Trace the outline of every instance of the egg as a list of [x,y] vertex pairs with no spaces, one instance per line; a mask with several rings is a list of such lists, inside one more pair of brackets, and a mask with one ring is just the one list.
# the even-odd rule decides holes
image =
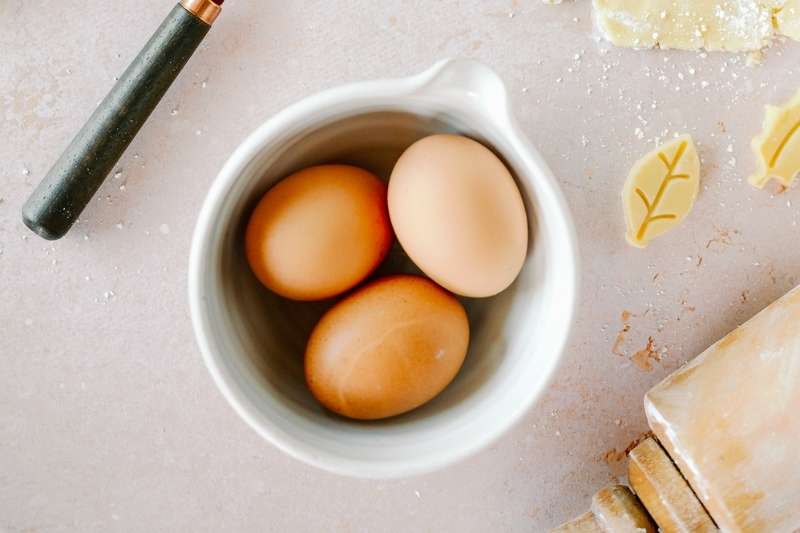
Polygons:
[[333,412],[355,419],[379,419],[407,412],[429,401],[437,395],[453,380],[463,363],[469,343],[469,325],[465,310],[456,298],[429,280],[418,276],[396,275],[379,279],[359,289],[345,298],[326,313],[312,331],[305,354],[305,374],[308,387],[319,402]]
[[511,174],[502,161],[486,147],[471,139],[456,135],[433,135],[417,141],[402,154],[391,173],[388,189],[388,205],[391,222],[398,240],[407,254],[422,271],[439,284],[457,294],[470,297],[487,297],[497,294],[509,286],[519,274],[526,258],[528,242],[528,225],[525,207],[519,190]]
[[285,297],[296,300],[320,300],[340,294],[354,287],[369,275],[383,260],[391,247],[393,236],[387,211],[386,186],[380,179],[366,170],[346,165],[322,165],[304,169],[280,181],[265,194],[253,212],[246,229],[245,242],[247,259],[254,274],[266,287]]

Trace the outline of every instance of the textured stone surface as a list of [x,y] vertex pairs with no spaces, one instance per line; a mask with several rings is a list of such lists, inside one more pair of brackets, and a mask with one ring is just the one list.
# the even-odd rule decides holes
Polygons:
[[[764,103],[785,101],[797,90],[796,44],[769,49],[762,67],[749,68],[744,56],[619,50],[597,41],[587,0],[549,6],[537,1],[492,0],[227,2],[218,23],[119,163],[119,177],[109,179],[68,236],[54,244],[40,240],[23,227],[18,210],[33,188],[174,3],[165,0],[9,1],[0,2],[0,288],[0,530],[93,531],[541,531],[585,512],[595,491],[626,471],[619,452],[646,429],[641,399],[647,389],[798,282],[799,248],[800,191],[756,191],[743,180],[756,166],[747,144],[760,128]],[[548,392],[514,429],[482,453],[442,472],[390,483],[344,479],[298,464],[260,439],[228,407],[204,369],[191,332],[186,295],[186,268],[192,228],[205,192],[225,159],[245,135],[287,104],[316,91],[348,81],[415,73],[442,56],[472,56],[494,67],[507,82],[518,120],[560,179],[577,222],[583,258],[581,305],[572,340]],[[705,168],[695,209],[681,228],[641,251],[625,244],[620,191],[629,167],[664,131],[692,133]]]

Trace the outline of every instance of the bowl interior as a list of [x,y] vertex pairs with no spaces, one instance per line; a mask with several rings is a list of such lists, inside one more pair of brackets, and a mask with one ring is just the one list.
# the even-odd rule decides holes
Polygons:
[[[543,387],[560,354],[565,334],[556,324],[570,320],[572,280],[573,259],[558,242],[570,236],[561,235],[547,223],[555,207],[541,202],[537,191],[542,179],[530,165],[524,165],[504,140],[446,113],[411,112],[386,109],[330,117],[302,128],[256,150],[220,200],[207,241],[200,278],[202,313],[205,317],[206,356],[218,382],[239,412],[259,431],[291,454],[329,470],[364,476],[403,475],[434,468],[480,447],[508,427],[530,404]],[[419,138],[441,132],[465,133],[492,148],[510,167],[525,199],[530,227],[529,255],[521,275],[511,287],[493,299],[462,299],[469,316],[471,331],[470,351],[456,380],[432,402],[408,414],[377,422],[355,422],[329,413],[318,404],[306,388],[303,371],[303,353],[307,337],[320,315],[335,302],[302,303],[289,301],[270,292],[257,281],[247,265],[243,245],[244,229],[252,208],[268,188],[282,177],[309,165],[337,162],[362,166],[385,180],[402,151]],[[376,275],[392,272],[419,272],[396,244]]]

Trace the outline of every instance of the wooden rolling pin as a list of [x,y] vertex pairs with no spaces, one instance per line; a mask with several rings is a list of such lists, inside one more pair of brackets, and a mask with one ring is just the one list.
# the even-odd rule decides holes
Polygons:
[[596,494],[590,511],[552,531],[583,533],[663,532],[672,533],[721,531],[748,533],[795,533],[800,531],[800,349],[800,287],[797,287],[650,390],[644,401],[648,422],[655,436],[639,443],[629,454],[628,475],[632,491],[622,486],[607,487]]

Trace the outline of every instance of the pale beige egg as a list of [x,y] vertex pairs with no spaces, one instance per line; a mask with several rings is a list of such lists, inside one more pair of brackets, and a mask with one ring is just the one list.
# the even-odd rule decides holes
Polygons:
[[391,222],[400,243],[407,254],[422,271],[435,281],[452,292],[469,297],[489,297],[507,288],[519,274],[526,258],[528,242],[528,225],[526,212],[520,192],[511,174],[502,161],[490,150],[474,140],[459,135],[433,135],[417,141],[404,152],[394,167],[389,183],[388,204]]
[[469,341],[469,326],[466,313],[460,302],[446,291],[429,280],[418,276],[398,275],[379,279],[359,289],[341,301],[324,315],[311,334],[305,354],[305,377],[311,392],[327,409],[354,419],[379,419],[404,413],[429,401],[442,391],[455,377],[464,361]]

